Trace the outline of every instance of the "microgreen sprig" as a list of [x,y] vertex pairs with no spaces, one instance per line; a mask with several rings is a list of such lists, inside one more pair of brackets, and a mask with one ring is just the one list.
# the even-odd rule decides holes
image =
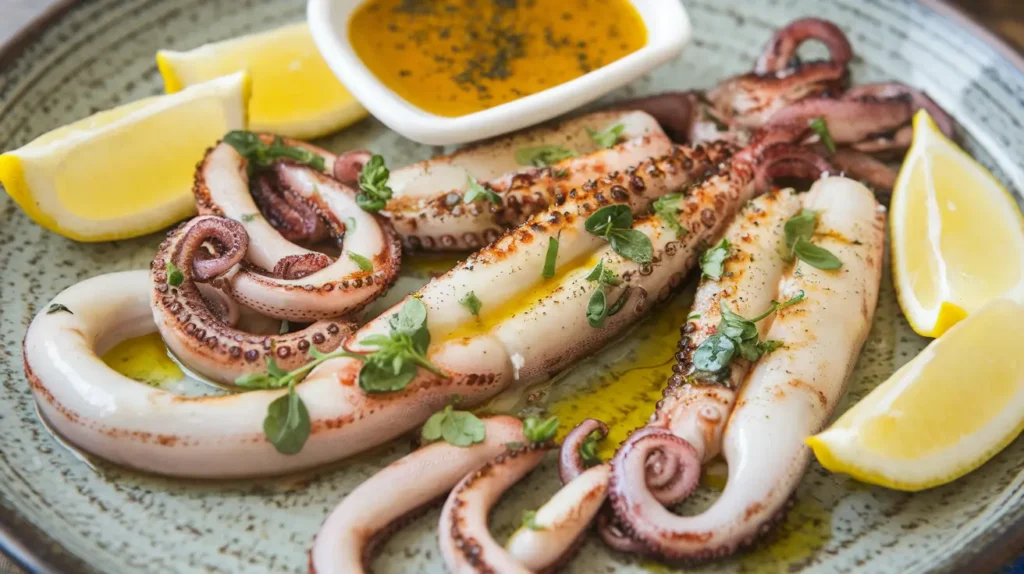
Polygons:
[[457,397],[443,409],[435,413],[427,420],[422,429],[421,435],[424,440],[430,442],[441,440],[458,447],[467,447],[484,440],[486,433],[486,424],[472,413],[467,411],[455,410],[453,404],[457,401]]
[[415,377],[418,367],[422,367],[439,376],[447,378],[446,374],[428,360],[426,355],[430,342],[430,333],[427,327],[427,307],[418,299],[412,296],[402,307],[399,312],[389,319],[389,335],[376,334],[365,337],[359,341],[361,345],[378,348],[375,352],[365,355],[365,361],[358,378],[360,388],[369,393],[377,393],[403,390]]
[[374,153],[361,170],[358,180],[360,191],[356,196],[357,205],[366,212],[376,212],[382,210],[393,195],[393,191],[388,185],[390,173],[382,156]]
[[756,361],[763,355],[779,348],[783,343],[776,341],[761,341],[755,324],[773,313],[802,301],[806,295],[801,291],[793,297],[782,303],[774,301],[766,311],[752,319],[747,319],[731,311],[725,301],[720,302],[721,318],[717,333],[708,337],[696,350],[693,355],[694,375],[698,378],[720,382],[728,380],[730,364],[737,355],[751,362]]
[[247,170],[250,177],[257,171],[270,167],[274,162],[284,159],[289,159],[312,168],[323,173],[325,167],[324,158],[318,154],[302,147],[285,145],[281,137],[275,137],[271,143],[267,145],[256,133],[240,130],[235,130],[226,134],[223,141],[232,147],[247,160]]
[[575,154],[570,150],[564,147],[555,145],[544,145],[540,146],[521,148],[516,151],[515,156],[516,162],[521,165],[540,167],[550,166],[566,159],[572,158]]
[[632,229],[633,221],[633,216],[629,206],[620,204],[602,207],[584,221],[584,226],[587,231],[609,241],[613,250],[621,256],[639,263],[650,263],[653,257],[653,247],[649,238],[641,231]]
[[816,268],[824,270],[835,270],[842,267],[842,263],[836,256],[826,249],[810,242],[817,227],[817,213],[811,210],[803,209],[800,213],[788,220],[784,227],[786,243],[789,250],[788,259],[792,260],[794,256]]
[[676,233],[677,238],[681,238],[689,232],[678,220],[682,202],[685,197],[683,193],[671,193],[658,198],[653,204],[654,213],[664,222],[667,227]]
[[625,128],[624,124],[619,123],[609,127],[602,131],[596,131],[586,127],[587,134],[599,148],[611,148],[616,144]]
[[726,259],[731,255],[732,247],[731,243],[724,237],[719,243],[708,249],[701,255],[700,262],[702,277],[706,277],[717,281],[721,279],[724,273],[724,264]]
[[473,177],[467,174],[467,188],[463,195],[462,200],[465,203],[471,203],[477,201],[487,201],[500,206],[502,202],[501,196],[485,185],[481,184]]

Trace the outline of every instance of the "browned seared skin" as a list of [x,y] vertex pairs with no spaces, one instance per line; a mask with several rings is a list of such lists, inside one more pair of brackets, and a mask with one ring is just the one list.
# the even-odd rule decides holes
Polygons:
[[[570,176],[556,167],[548,166],[526,171],[498,180],[488,182],[488,186],[502,197],[502,203],[498,205],[488,202],[463,203],[459,194],[430,198],[407,197],[397,198],[388,203],[387,212],[392,220],[415,228],[417,220],[455,218],[465,214],[476,215],[488,212],[494,225],[485,231],[437,237],[410,233],[403,237],[406,246],[413,249],[477,249],[495,241],[507,229],[512,228],[543,212],[551,205],[559,205],[572,195],[573,189],[564,183]],[[648,202],[669,191],[657,183],[667,173],[675,176],[673,187],[681,188],[703,179],[732,154],[733,147],[725,142],[714,142],[706,145],[690,146],[674,146],[672,153],[658,158],[652,158],[627,170],[611,172],[590,184],[594,186],[619,187],[610,193],[626,192],[649,197]]]
[[[272,358],[285,370],[296,369],[312,360],[311,348],[325,353],[336,349],[346,337],[354,331],[355,324],[345,320],[324,320],[296,332],[277,335],[256,335],[233,328],[212,310],[195,283],[204,282],[219,290],[230,293],[230,284],[221,276],[240,260],[248,240],[243,226],[232,220],[211,216],[199,216],[180,226],[161,244],[151,267],[153,289],[152,306],[158,327],[168,346],[194,369],[221,382],[230,383],[243,374],[266,371],[266,358]],[[182,282],[175,286],[168,283],[167,262],[172,262],[183,274]],[[215,240],[224,251],[214,259],[205,259],[203,244]],[[214,261],[225,262],[204,273],[198,272]]]

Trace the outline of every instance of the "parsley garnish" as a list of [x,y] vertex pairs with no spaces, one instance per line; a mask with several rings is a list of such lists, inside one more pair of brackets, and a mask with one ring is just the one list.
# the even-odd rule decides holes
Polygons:
[[501,206],[502,201],[501,196],[486,186],[481,184],[472,176],[467,174],[467,188],[463,195],[462,199],[464,203],[470,203],[475,201],[484,200]]
[[559,424],[559,418],[557,416],[542,420],[535,417],[528,417],[523,420],[523,433],[528,442],[533,443],[542,443],[551,440],[556,434]]
[[544,265],[542,271],[542,277],[549,279],[554,276],[556,269],[557,255],[559,248],[560,231],[557,237],[549,237],[548,249],[546,253]]
[[381,155],[373,154],[370,159],[363,167],[360,173],[358,181],[360,192],[356,196],[357,205],[366,212],[376,212],[384,209],[388,200],[393,196],[393,190],[387,185],[390,173]]
[[604,266],[604,260],[602,259],[592,271],[587,275],[585,279],[591,281],[598,281],[600,284],[616,286],[621,282],[613,270],[609,269]]
[[693,364],[698,378],[724,382],[728,379],[730,362],[738,355],[751,362],[757,361],[763,354],[772,352],[783,345],[778,341],[760,341],[756,324],[773,313],[795,304],[804,299],[804,291],[800,292],[784,303],[773,301],[768,310],[750,320],[732,312],[724,301],[720,302],[721,318],[717,333],[705,339],[693,354]]
[[530,510],[524,510],[522,517],[522,527],[535,531],[541,531],[546,529],[536,523],[536,511]]
[[786,243],[790,251],[789,260],[795,256],[813,267],[824,270],[835,270],[841,268],[842,262],[828,250],[809,242],[817,227],[817,213],[811,210],[803,209],[800,213],[787,221],[784,228]]
[[616,124],[600,132],[586,128],[587,133],[594,142],[600,148],[611,148],[617,143],[625,127],[624,124]]
[[294,454],[301,451],[310,433],[310,421],[308,411],[295,390],[295,386],[315,367],[326,360],[337,357],[349,357],[362,360],[362,355],[340,350],[324,354],[311,345],[309,352],[314,360],[292,371],[285,371],[279,367],[272,356],[266,355],[266,372],[252,373],[238,377],[235,381],[235,385],[248,389],[273,389],[287,386],[289,392],[270,403],[263,425],[265,435],[278,451],[284,454]]
[[467,447],[485,440],[486,425],[471,412],[458,410],[454,410],[453,405],[449,404],[442,410],[435,413],[427,420],[422,429],[421,435],[424,440],[431,442],[442,440],[457,447]]
[[673,193],[662,196],[653,203],[653,208],[656,215],[664,222],[666,226],[673,230],[678,238],[684,237],[689,231],[678,222],[678,215],[681,210],[681,204],[684,197],[684,193]]
[[184,280],[183,272],[169,260],[168,261],[166,267],[167,283],[171,286],[180,286]]
[[597,454],[598,442],[602,440],[605,436],[599,431],[593,431],[585,437],[579,448],[579,452],[586,467],[590,467],[595,466],[603,462],[599,455]]
[[427,318],[427,307],[418,299],[411,296],[398,312],[389,319],[390,334],[386,335],[376,334],[368,336],[358,342],[363,345],[377,347],[377,351],[365,356],[365,362],[359,374],[359,387],[367,393],[376,393],[403,390],[416,376],[418,366],[426,369],[436,375],[447,378],[445,374],[428,360],[426,355],[430,340],[430,333],[426,326]]
[[597,328],[603,327],[606,318],[616,315],[624,306],[630,294],[631,288],[627,286],[616,301],[609,308],[607,305],[607,297],[604,291],[604,287],[600,284],[592,295],[588,303],[586,310],[586,315],[589,323],[592,327]]
[[720,280],[724,272],[724,263],[731,253],[731,243],[724,237],[719,243],[705,251],[701,256],[700,261],[700,265],[703,277],[707,277],[714,280]]
[[283,159],[290,159],[321,172],[325,170],[325,162],[323,156],[301,147],[286,146],[281,137],[275,137],[271,144],[267,145],[257,134],[248,131],[236,130],[230,132],[224,137],[223,141],[232,147],[247,160],[247,170],[250,177],[258,170],[268,168],[276,161]]
[[358,266],[361,271],[366,272],[372,272],[374,268],[371,260],[365,257],[355,253],[349,251],[348,255],[349,259],[353,261]]
[[639,230],[632,229],[633,216],[629,207],[625,205],[608,205],[598,210],[585,220],[585,230],[609,241],[613,250],[621,256],[639,263],[650,263],[653,256],[653,247],[649,238]]
[[538,167],[544,167],[552,165],[564,160],[574,157],[574,153],[570,150],[561,146],[553,145],[543,145],[518,149],[515,154],[515,159],[518,164]]
[[59,312],[65,312],[70,314],[74,314],[69,308],[62,304],[56,303],[52,303],[47,309],[46,314],[53,314]]
[[458,301],[460,304],[467,308],[472,315],[478,316],[482,305],[481,301],[478,298],[473,291],[470,291]]
[[824,117],[818,117],[810,120],[809,124],[812,130],[817,133],[823,143],[830,154],[834,154],[836,151],[836,145],[832,137]]
[[250,222],[255,219],[257,215],[254,213],[250,213],[246,214],[243,214],[240,219],[242,220],[240,221],[245,223]]

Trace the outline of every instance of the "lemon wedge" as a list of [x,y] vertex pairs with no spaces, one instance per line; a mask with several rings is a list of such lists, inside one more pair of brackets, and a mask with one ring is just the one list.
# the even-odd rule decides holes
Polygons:
[[253,78],[253,95],[249,105],[250,129],[301,139],[315,138],[341,129],[365,117],[367,113],[332,73],[316,49],[307,24],[298,23],[269,31],[205,45],[187,52],[160,50],[157,55],[157,63],[168,93],[230,73],[246,69]]
[[1024,428],[1024,355],[1020,353],[1019,335],[1024,319],[1024,301],[1001,298],[991,302],[948,331],[848,411],[824,432],[807,439],[820,463],[830,471],[846,473],[861,481],[901,490],[916,491],[947,483],[976,469],[1015,439]]
[[1024,218],[1012,196],[995,177],[944,135],[924,110],[915,115],[913,142],[895,185],[891,206],[892,263],[899,303],[912,328],[922,336],[938,337],[953,325],[991,300],[1024,283]]
[[39,225],[72,239],[91,242],[124,239],[157,231],[196,212],[191,191],[195,166],[205,151],[229,130],[245,128],[249,85],[247,74],[238,73],[170,95],[148,98],[92,116],[42,135],[22,148],[0,155],[0,182],[17,204]]

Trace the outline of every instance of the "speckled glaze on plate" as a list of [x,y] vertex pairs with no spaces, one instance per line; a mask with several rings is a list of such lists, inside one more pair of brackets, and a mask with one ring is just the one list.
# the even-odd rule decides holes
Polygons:
[[[410,449],[402,439],[359,457],[306,475],[254,482],[206,483],[161,479],[103,465],[94,470],[59,445],[40,424],[22,368],[21,339],[38,306],[68,285],[99,273],[147,267],[160,237],[93,245],[76,244],[36,227],[5,195],[0,197],[0,427],[0,538],[5,549],[31,570],[48,572],[302,572],[306,568],[305,551],[325,514],[364,478]],[[925,89],[960,120],[968,148],[1019,195],[1024,186],[1024,63],[946,7],[903,0],[688,0],[687,5],[694,22],[694,41],[681,58],[605,99],[711,85],[719,78],[748,70],[772,30],[797,16],[816,15],[837,21],[849,35],[858,56],[853,65],[855,82],[897,78]],[[861,485],[812,464],[798,492],[796,506],[782,527],[751,553],[696,569],[709,572],[808,571],[920,572],[942,570],[991,570],[1024,551],[1024,439],[1019,439],[978,471],[951,485],[912,495]],[[39,134],[85,115],[163,91],[153,58],[157,48],[185,48],[302,19],[304,3],[290,0],[98,0],[65,5],[0,55],[0,149],[14,149]],[[886,277],[874,328],[841,410],[868,392],[925,345],[904,323]],[[435,533],[436,508],[393,538],[373,565],[378,572],[441,572]],[[370,118],[321,143],[333,149],[368,148],[382,152],[393,166],[428,157],[439,150],[405,141]],[[604,384],[611,368],[634,355],[641,337],[635,336],[590,359],[536,394],[554,400]],[[497,536],[507,536],[524,508],[535,508],[559,486],[551,462],[514,489],[492,518]],[[664,567],[611,553],[593,538],[566,570],[572,572],[669,571]],[[659,374],[649,381],[655,397],[663,379]],[[703,490],[704,504],[714,490]]]

